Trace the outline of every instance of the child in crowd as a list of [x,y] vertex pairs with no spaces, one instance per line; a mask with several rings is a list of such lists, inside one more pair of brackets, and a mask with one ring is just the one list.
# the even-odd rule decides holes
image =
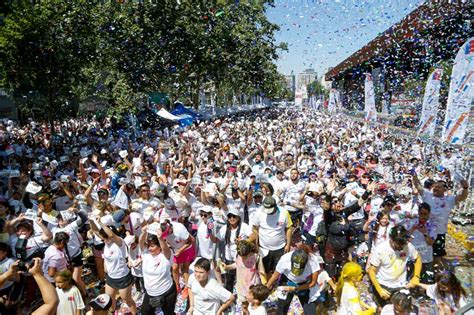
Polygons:
[[357,286],[363,278],[362,270],[361,266],[354,262],[349,262],[344,265],[337,284],[336,293],[337,302],[339,306],[337,314],[340,315],[354,314],[361,315],[370,315],[375,313],[375,308],[367,305],[360,300],[359,293]]
[[270,294],[270,290],[264,285],[260,284],[254,284],[249,287],[248,298],[249,303],[250,301],[250,306],[246,309],[243,310],[244,315],[267,315],[266,309],[263,305],[263,302],[267,299]]
[[[249,287],[256,284],[260,284],[261,282],[259,275],[258,264],[258,257],[254,243],[252,243],[245,241],[240,241],[237,245],[237,255],[235,263],[230,265],[226,265],[223,267],[227,270],[236,269],[236,284],[237,298],[242,304],[245,313],[248,308],[248,303],[247,299]],[[262,274],[264,275],[263,267],[262,269]]]
[[144,292],[145,291],[144,286],[142,267],[142,259],[140,250],[138,244],[138,238],[133,235],[128,235],[124,240],[127,246],[128,260],[128,265],[134,278],[135,287],[137,291],[134,297],[135,300],[139,300]]
[[392,304],[388,304],[384,306],[381,312],[381,315],[417,315],[418,311],[417,307],[412,304],[412,299],[410,295],[410,291],[406,290],[401,290],[396,292],[392,295],[390,300]]
[[436,283],[429,285],[420,283],[419,286],[425,290],[427,295],[437,303],[440,314],[454,314],[459,309],[466,305],[466,292],[453,272],[447,270],[436,275]]
[[324,269],[324,262],[321,256],[316,256],[315,254],[317,260],[319,261],[320,269],[316,285],[310,289],[310,296],[309,303],[315,302],[316,306],[316,314],[327,314],[329,310],[330,305],[333,300],[330,296],[329,288],[335,293],[337,287],[332,278],[330,278],[328,273]]
[[56,315],[81,315],[82,311],[85,307],[80,291],[75,284],[72,278],[72,273],[68,270],[64,270],[57,273],[55,277],[56,288],[56,292],[59,299]]
[[430,205],[426,203],[421,203],[418,208],[418,213],[419,217],[411,220],[408,224],[407,228],[409,233],[412,237],[411,243],[413,244],[421,256],[422,260],[421,282],[431,284],[434,282],[433,255],[433,245],[437,237],[437,229],[430,219],[431,211]]

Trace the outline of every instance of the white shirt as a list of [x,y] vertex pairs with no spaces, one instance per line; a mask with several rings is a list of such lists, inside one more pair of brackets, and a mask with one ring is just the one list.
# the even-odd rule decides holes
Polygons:
[[118,246],[115,242],[105,243],[103,254],[104,261],[107,273],[110,278],[115,279],[119,279],[127,276],[130,271],[128,267],[126,258],[127,256],[126,250],[126,246],[124,241],[122,241],[122,246]]
[[67,245],[69,254],[71,257],[71,259],[75,257],[81,253],[82,252],[81,247],[82,242],[82,238],[79,238],[80,236],[78,232],[79,228],[76,222],[73,222],[62,228],[58,226],[53,228],[52,231],[54,240],[55,235],[60,232],[64,232],[68,234],[69,236],[69,240]]
[[[235,261],[237,254],[237,246],[235,242],[237,235],[237,229],[232,229],[230,235],[229,243],[225,245],[225,259],[231,261]],[[246,224],[242,222],[240,228],[239,235],[241,239],[245,239],[249,237],[253,230]],[[223,226],[219,231],[218,237],[221,242],[225,243],[225,237],[227,230],[227,226]]]
[[426,295],[435,301],[438,305],[444,302],[446,304],[450,307],[453,313],[460,308],[461,308],[467,304],[466,300],[464,296],[461,296],[459,300],[459,307],[455,306],[454,300],[452,294],[447,293],[445,297],[444,298],[439,295],[437,291],[437,284],[433,284],[428,286],[426,290]]
[[291,272],[291,257],[294,252],[293,251],[285,254],[281,257],[276,267],[276,271],[281,274],[286,276],[289,281],[300,284],[307,282],[310,279],[312,274],[320,270],[320,268],[316,258],[313,258],[313,256],[310,256],[302,274],[297,276]]
[[66,255],[64,251],[60,250],[54,245],[50,245],[45,252],[44,258],[42,262],[42,267],[43,273],[45,277],[48,281],[52,283],[54,282],[54,278],[49,276],[48,271],[49,267],[55,267],[57,272],[67,269],[67,262]]
[[391,247],[389,240],[381,243],[371,250],[370,264],[378,268],[377,269],[376,277],[380,284],[392,288],[396,288],[405,287],[407,283],[407,263],[410,259],[414,261],[417,257],[418,253],[415,248],[411,243],[407,244],[402,251],[396,251]]
[[425,190],[422,196],[423,201],[429,204],[431,208],[431,215],[433,219],[433,223],[437,226],[438,231],[436,232],[439,234],[446,234],[447,230],[447,226],[449,219],[450,212],[454,208],[455,204],[455,196],[451,195],[452,196],[434,197],[433,193]]
[[288,180],[286,185],[284,189],[283,190],[283,194],[282,199],[285,204],[286,209],[291,212],[298,211],[298,209],[292,206],[286,205],[287,202],[292,203],[290,204],[298,203],[301,195],[305,188],[306,183],[298,180],[299,181],[295,184],[290,180]]
[[203,315],[216,314],[220,306],[231,298],[232,293],[227,290],[221,285],[215,279],[209,278],[207,283],[203,288],[200,284],[195,278],[192,274],[189,279],[188,287],[190,288],[193,294],[194,300],[194,308],[193,315]]
[[198,256],[208,259],[212,259],[214,255],[214,249],[215,247],[208,232],[215,236],[216,232],[216,223],[212,222],[204,223],[204,221],[200,220],[197,231],[198,252]]
[[161,295],[165,293],[170,289],[173,284],[173,281],[171,273],[171,264],[169,260],[161,253],[155,257],[146,250],[142,256],[142,266],[143,276],[146,292],[151,296],[156,297]]
[[259,241],[260,245],[263,249],[272,250],[272,251],[282,249],[286,244],[286,229],[289,227],[288,214],[287,210],[277,209],[277,211],[270,215],[267,214],[262,211],[258,211],[255,216],[253,225],[259,227]]
[[189,237],[190,235],[186,228],[183,224],[176,222],[171,222],[173,231],[173,233],[168,235],[166,239],[171,249],[175,252],[184,245],[186,241]]
[[[421,256],[423,263],[428,263],[433,261],[433,250],[432,246],[428,245],[423,234],[417,229],[415,229],[412,234],[412,238],[411,242],[414,246]],[[425,225],[427,229],[427,233],[429,237],[433,239],[433,240],[437,238],[437,231],[436,227],[432,223],[428,221]],[[418,218],[410,220],[405,226],[409,230],[414,226],[419,225],[419,219]]]
[[267,315],[267,313],[266,308],[262,305],[261,305],[254,309],[252,305],[251,305],[248,307],[249,315]]
[[151,197],[151,198],[147,200],[140,198],[133,200],[131,204],[131,210],[135,212],[139,212],[141,215],[146,217],[147,218],[153,215],[159,208],[163,207],[163,205],[160,200],[154,197]]
[[[15,261],[14,259],[6,257],[3,261],[0,261],[0,274],[2,274],[6,272]],[[13,284],[13,281],[6,281],[2,287],[1,286],[0,290],[3,290],[9,287]]]
[[337,315],[355,315],[359,314],[362,310],[360,303],[358,289],[347,283],[343,286],[340,303],[337,313]]
[[59,315],[67,315],[76,314],[76,311],[85,309],[85,307],[81,294],[79,290],[76,286],[72,286],[68,291],[63,291],[62,289],[56,288],[56,292],[58,296],[59,302],[56,314]]
[[317,283],[316,285],[311,288],[310,289],[310,296],[309,303],[316,301],[319,296],[325,291],[327,290],[329,286],[329,282],[331,279],[328,274],[325,270],[321,270],[318,276]]

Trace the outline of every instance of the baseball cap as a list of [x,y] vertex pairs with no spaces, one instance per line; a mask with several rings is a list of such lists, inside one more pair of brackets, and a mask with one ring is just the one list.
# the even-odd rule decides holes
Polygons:
[[229,210],[227,214],[228,215],[230,214],[236,216],[240,216],[238,209],[234,207],[230,207],[232,208],[229,208]]
[[263,192],[260,190],[256,190],[255,192],[254,190],[253,197],[255,197],[259,196],[263,197]]
[[306,265],[308,261],[308,254],[303,250],[299,249],[295,251],[294,251],[291,256],[291,271],[294,275],[299,276],[303,274]]
[[120,227],[121,225],[122,220],[124,219],[126,215],[124,211],[122,210],[118,210],[114,212],[112,216],[116,227]]
[[112,301],[111,297],[107,294],[101,294],[98,296],[89,303],[89,304],[94,310],[98,311],[103,310],[107,310],[111,307],[112,303]]
[[201,212],[212,213],[212,207],[208,205],[206,205],[204,206],[199,209],[200,211]]
[[276,201],[273,197],[269,196],[263,200],[262,209],[264,213],[269,214],[273,213],[276,207],[277,206]]

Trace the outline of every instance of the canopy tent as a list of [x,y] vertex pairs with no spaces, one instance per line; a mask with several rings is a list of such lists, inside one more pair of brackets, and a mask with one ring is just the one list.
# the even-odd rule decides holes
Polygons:
[[190,109],[185,107],[182,103],[176,101],[174,110],[170,113],[179,117],[180,117],[180,125],[185,126],[190,125],[196,120],[200,119],[200,115]]

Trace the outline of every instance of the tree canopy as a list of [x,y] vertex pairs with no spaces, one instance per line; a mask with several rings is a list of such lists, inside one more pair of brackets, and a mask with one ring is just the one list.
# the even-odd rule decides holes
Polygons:
[[276,43],[274,36],[279,26],[268,21],[265,11],[274,1],[236,2],[214,1],[180,1],[163,0],[156,3],[128,1],[124,2],[105,1],[101,2],[45,0],[35,3],[17,1],[7,4],[6,14],[0,29],[0,88],[10,93],[22,110],[42,112],[48,120],[52,120],[74,112],[73,104],[92,96],[103,98],[109,106],[110,113],[120,115],[135,109],[139,103],[144,101],[149,93],[158,91],[168,93],[172,98],[187,101],[197,106],[200,90],[213,88],[217,96],[230,97],[243,94],[252,94],[270,97],[279,96],[283,93],[282,78],[273,62],[277,57],[279,50],[286,49],[285,43]]

